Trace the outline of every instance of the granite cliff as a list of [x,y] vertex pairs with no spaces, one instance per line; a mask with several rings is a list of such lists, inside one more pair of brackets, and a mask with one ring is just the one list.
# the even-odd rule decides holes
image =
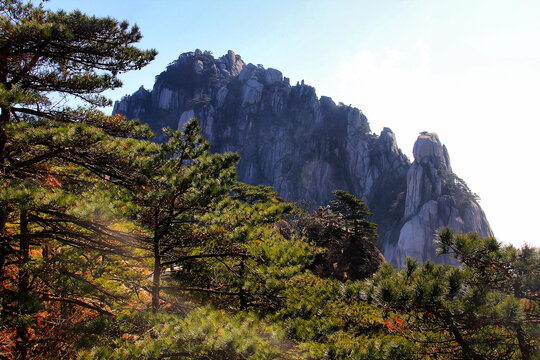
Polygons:
[[422,261],[429,259],[439,262],[449,262],[444,258],[435,258],[432,240],[435,229],[449,224],[457,231],[477,231],[485,236],[492,235],[489,225],[474,196],[462,180],[452,173],[448,153],[435,133],[422,133],[415,144],[414,151],[415,160],[412,164],[398,147],[395,136],[391,130],[385,127],[379,136],[371,132],[367,118],[358,108],[335,103],[330,97],[317,97],[315,89],[303,82],[291,86],[289,80],[278,70],[246,63],[232,51],[219,58],[214,58],[210,53],[198,50],[181,55],[157,76],[153,89],[149,91],[143,88],[115,103],[114,112],[147,123],[156,134],[156,141],[163,140],[162,127],[181,128],[192,116],[199,119],[204,135],[211,143],[213,152],[238,152],[241,156],[238,171],[239,180],[252,184],[272,185],[281,196],[292,201],[301,201],[312,207],[328,203],[334,189],[344,189],[365,200],[374,214],[371,220],[379,224],[379,244],[387,260],[398,266],[402,265],[406,256],[412,256]]

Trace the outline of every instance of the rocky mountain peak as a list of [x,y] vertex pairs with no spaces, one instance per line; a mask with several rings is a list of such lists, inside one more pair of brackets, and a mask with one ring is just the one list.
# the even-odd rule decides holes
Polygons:
[[398,147],[397,142],[395,135],[391,129],[387,127],[384,127],[377,142],[377,146],[381,147],[386,151],[394,154],[399,155],[400,151]]
[[446,169],[450,169],[450,164],[448,154],[445,146],[441,144],[437,133],[423,131],[418,137],[413,148],[413,152],[414,160],[419,163],[432,163],[436,168],[443,167]]
[[211,142],[211,150],[215,152],[238,152],[241,157],[238,167],[238,180],[251,184],[272,185],[281,196],[292,201],[298,201],[309,209],[329,203],[333,189],[343,189],[366,201],[374,214],[371,220],[379,224],[379,244],[387,260],[400,267],[408,256],[412,256],[422,261],[435,258],[435,247],[432,242],[434,231],[441,226],[451,225],[457,231],[479,231],[484,237],[491,234],[488,223],[475,198],[462,180],[452,173],[448,152],[435,133],[422,132],[415,143],[413,151],[415,158],[412,164],[398,147],[395,134],[387,127],[378,136],[371,132],[368,120],[360,109],[335,102],[327,96],[318,97],[315,89],[302,81],[293,86],[279,70],[244,62],[240,56],[231,51],[216,59],[210,52],[198,50],[182,54],[158,75],[152,91],[141,88],[131,96],[127,96],[115,103],[114,112],[149,124],[156,135],[155,141],[164,141],[162,127],[180,128],[193,117],[198,117],[204,136]]
[[436,230],[445,226],[450,226],[457,232],[477,232],[484,236],[493,236],[485,215],[478,204],[475,197],[470,191],[464,182],[452,172],[448,152],[436,133],[421,132],[414,145],[413,152],[415,159],[407,173],[407,188],[403,218],[406,222],[401,228],[397,245],[385,255],[394,264],[400,267],[404,264],[405,254],[422,261],[429,260],[439,263],[447,263],[458,264],[451,256],[435,257],[436,246],[433,242]]
[[234,77],[235,76],[239,75],[245,65],[245,64],[242,60],[240,55],[236,55],[232,50],[229,50],[226,55],[219,58],[218,66],[222,72],[228,72],[230,76]]

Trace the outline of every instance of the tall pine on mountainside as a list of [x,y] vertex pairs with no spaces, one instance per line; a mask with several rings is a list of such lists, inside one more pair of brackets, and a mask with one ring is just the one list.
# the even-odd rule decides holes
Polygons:
[[[115,187],[136,183],[139,176],[130,168],[135,154],[145,151],[145,146],[134,138],[149,138],[150,132],[145,128],[118,117],[105,116],[94,108],[109,103],[99,92],[122,85],[116,75],[129,70],[139,69],[153,59],[157,52],[140,50],[132,45],[142,38],[138,28],[110,18],[89,17],[77,11],[71,13],[46,11],[42,7],[13,0],[1,0],[0,7],[0,174],[2,188],[0,194],[0,262],[2,327],[13,330],[14,353],[17,359],[27,359],[39,353],[60,354],[64,351],[62,321],[54,321],[54,312],[60,312],[63,319],[69,318],[75,321],[80,318],[72,309],[74,305],[95,313],[108,313],[107,303],[119,297],[114,292],[114,285],[101,278],[117,265],[114,256],[127,253],[129,245],[137,240],[107,226],[106,217],[116,199],[113,193]],[[91,107],[74,109],[65,106],[67,99],[80,98]]]
[[203,251],[205,241],[200,235],[201,217],[207,213],[211,207],[227,196],[236,178],[236,170],[235,165],[238,160],[237,154],[209,154],[209,144],[202,138],[197,120],[193,120],[186,125],[183,131],[175,131],[164,129],[169,141],[158,145],[158,150],[153,156],[145,158],[137,165],[145,181],[131,188],[132,200],[134,204],[132,216],[136,217],[141,227],[146,229],[138,247],[146,251],[153,261],[152,298],[152,308],[156,312],[160,307],[162,271],[179,266],[188,260],[226,257],[233,254],[226,254]]
[[186,265],[183,272],[177,274],[178,280],[194,289],[208,292],[205,297],[221,307],[244,310],[255,310],[262,314],[271,312],[283,305],[283,294],[291,277],[304,271],[312,262],[319,249],[309,244],[296,233],[285,235],[283,230],[277,226],[283,215],[294,211],[294,207],[276,197],[276,193],[264,186],[252,186],[244,184],[236,184],[233,189],[232,199],[227,199],[217,204],[216,209],[203,218],[207,226],[202,231],[202,236],[205,240],[206,252],[225,255],[208,259],[198,259]]

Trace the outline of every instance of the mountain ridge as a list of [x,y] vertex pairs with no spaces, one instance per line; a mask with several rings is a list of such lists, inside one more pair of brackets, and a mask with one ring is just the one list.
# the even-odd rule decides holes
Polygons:
[[483,236],[493,236],[484,213],[462,180],[452,172],[448,152],[435,133],[421,132],[413,150],[415,160],[411,163],[399,148],[393,131],[385,127],[379,135],[372,133],[366,116],[359,109],[339,103],[326,96],[317,97],[315,89],[302,81],[293,86],[279,70],[246,63],[232,51],[216,59],[210,52],[197,50],[182,54],[157,76],[154,88],[150,91],[143,88],[115,103],[113,112],[147,123],[156,134],[156,141],[163,141],[162,127],[181,128],[192,116],[199,119],[205,138],[209,141],[213,152],[238,152],[241,156],[238,171],[239,180],[247,183],[272,185],[280,195],[288,200],[305,202],[312,207],[328,203],[332,190],[341,189],[351,192],[365,201],[374,213],[372,221],[379,224],[379,245],[388,261],[397,266],[402,266],[406,256],[413,256],[419,260],[452,263],[450,257],[436,257],[432,239],[436,228],[449,225],[459,232],[477,231]]

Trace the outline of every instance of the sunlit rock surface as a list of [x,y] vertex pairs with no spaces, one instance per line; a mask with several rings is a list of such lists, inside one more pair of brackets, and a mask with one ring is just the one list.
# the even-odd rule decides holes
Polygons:
[[[281,196],[291,201],[298,201],[308,208],[329,203],[334,189],[344,189],[365,200],[374,214],[371,220],[379,224],[379,245],[388,261],[400,267],[408,255],[423,261],[434,258],[433,234],[438,227],[450,225],[457,231],[478,231],[483,235],[491,235],[491,230],[482,211],[468,189],[463,188],[451,170],[448,153],[435,133],[422,133],[414,147],[415,160],[412,165],[398,147],[395,134],[387,127],[378,135],[371,132],[368,121],[360,109],[334,102],[330,97],[318,97],[314,88],[302,82],[292,86],[279,70],[246,63],[232,51],[219,58],[214,58],[211,53],[197,50],[182,55],[157,76],[152,92],[143,88],[115,103],[114,112],[148,123],[157,136],[155,141],[164,141],[162,127],[182,128],[193,115],[199,119],[204,135],[211,143],[213,152],[237,152],[242,156],[237,170],[239,180],[252,184],[272,185]],[[443,257],[437,261],[449,262]]]
[[449,226],[457,232],[477,232],[484,236],[493,236],[485,215],[476,201],[475,196],[470,191],[464,182],[452,173],[448,152],[441,143],[436,133],[422,132],[414,145],[413,154],[415,159],[407,173],[407,190],[405,202],[404,223],[400,231],[397,245],[386,248],[385,255],[389,262],[399,267],[403,266],[407,255],[423,261],[429,260],[439,263],[448,263],[457,265],[455,259],[447,255],[443,256],[435,256],[436,244],[432,243],[436,230],[441,227]]

